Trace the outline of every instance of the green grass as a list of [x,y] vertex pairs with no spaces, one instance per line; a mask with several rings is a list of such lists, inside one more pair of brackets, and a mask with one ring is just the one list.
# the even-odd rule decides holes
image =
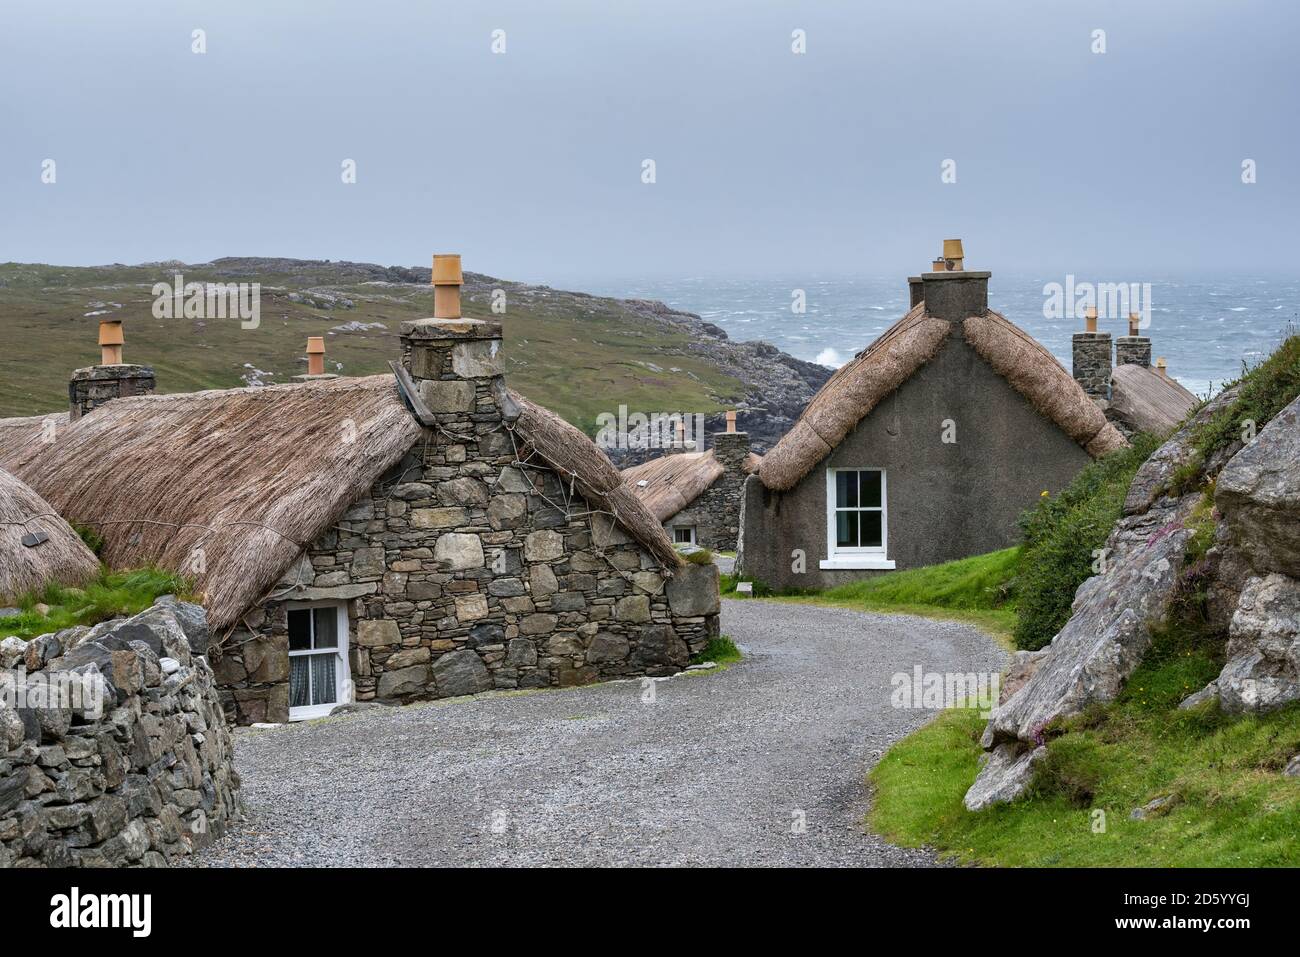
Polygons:
[[1047,644],[1068,620],[1075,591],[1094,572],[1094,550],[1102,548],[1116,521],[1121,517],[1124,500],[1136,471],[1160,444],[1160,439],[1146,434],[1133,437],[1130,447],[1116,451],[1087,465],[1057,497],[1044,497],[1036,507],[1026,512],[1021,522],[1024,538],[1021,572],[1018,584],[1017,607],[1018,617],[1013,638],[1018,648],[1037,649]]
[[[1178,712],[1177,703],[1217,674],[1218,662],[1206,648],[1167,642],[1165,651],[1149,657],[1118,701],[1068,722],[1061,735],[1049,741],[1047,755],[1026,798],[971,814],[960,801],[977,774],[984,720],[975,709],[952,709],[893,747],[869,776],[875,795],[869,823],[889,840],[908,846],[928,845],[962,862],[1002,866],[1300,866],[1300,779],[1280,775],[1287,758],[1300,751],[1300,705],[1261,717],[1229,718],[1212,706]],[[1175,799],[1162,813],[1142,821],[1129,820],[1131,810],[1168,794]],[[1096,811],[1104,812],[1105,832],[1095,833]]]
[[[69,267],[0,263],[0,326],[6,330],[6,348],[0,351],[0,417],[65,410],[69,372],[98,361],[97,317],[84,315],[104,309],[126,321],[125,360],[155,366],[160,393],[243,386],[246,362],[271,374],[268,381],[283,382],[305,370],[303,355],[307,336],[326,337],[328,371],[357,376],[389,372],[387,362],[400,354],[397,335],[402,321],[431,315],[433,298],[427,284],[373,282],[370,273],[345,263],[269,262],[254,266],[235,263],[182,269],[186,281],[261,281],[261,325],[243,330],[237,321],[154,318],[151,284],[174,279],[172,266]],[[745,392],[743,385],[691,350],[690,334],[640,316],[618,300],[476,277],[462,290],[465,315],[502,321],[506,338],[505,355],[511,386],[592,434],[598,414],[618,411],[610,396],[634,410],[684,409],[707,413],[731,407]],[[321,290],[350,298],[354,307],[325,310],[287,299],[289,293]],[[353,320],[387,326],[362,332],[331,332],[334,327]],[[506,293],[506,313],[491,313],[491,293],[497,287]],[[120,303],[120,310],[97,304]]]
[[727,665],[742,659],[742,653],[729,636],[723,635],[710,640],[705,649],[691,659],[691,664],[698,664],[706,662],[713,662],[719,665]]
[[[813,604],[962,621],[981,629],[1008,647],[1016,622],[1015,597],[1017,576],[1021,565],[1020,548],[1007,549],[937,565],[883,574],[822,591],[776,594],[760,582],[753,583],[756,597],[771,597],[784,602]],[[723,593],[734,592],[735,576],[723,576]]]
[[[14,635],[25,639],[79,625],[90,625],[119,616],[130,616],[150,606],[160,595],[171,594],[186,598],[190,591],[186,579],[150,568],[128,572],[102,573],[99,578],[82,589],[50,584],[42,592],[23,596],[15,606],[23,610],[17,615],[0,618],[0,637]],[[36,609],[37,604],[45,604],[50,609],[43,614]]]
[[1172,478],[1170,492],[1180,494],[1193,490],[1200,480],[1204,465],[1214,453],[1237,441],[1244,441],[1252,432],[1256,434],[1280,411],[1300,394],[1300,335],[1292,334],[1268,358],[1253,368],[1245,369],[1239,381],[1240,391],[1235,401],[1195,429],[1192,436],[1193,455],[1190,461],[1178,468]]

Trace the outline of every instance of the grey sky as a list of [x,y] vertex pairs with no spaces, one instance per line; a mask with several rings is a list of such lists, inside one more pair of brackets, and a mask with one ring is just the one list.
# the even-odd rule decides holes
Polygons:
[[[424,264],[432,251],[460,251],[467,267],[519,279],[618,275],[902,274],[916,271],[946,235],[965,239],[970,268],[1295,273],[1300,146],[1296,115],[1300,5],[1290,2],[1018,2],[763,2],[732,0],[448,2],[253,0],[194,2],[6,0],[0,8],[0,259],[81,264],[252,254]],[[1258,184],[1240,182],[1244,158],[1258,161]],[[807,31],[807,54],[791,54],[791,30]],[[940,183],[940,163],[957,160],[957,184]],[[194,28],[206,30],[207,54],[190,53]],[[57,161],[57,184],[41,184],[41,163]],[[491,53],[491,31],[506,30],[507,53]],[[357,161],[357,184],[340,182],[345,158]],[[640,182],[645,157],[657,162],[657,183]],[[1106,54],[1089,51],[1096,28],[1106,30]]]

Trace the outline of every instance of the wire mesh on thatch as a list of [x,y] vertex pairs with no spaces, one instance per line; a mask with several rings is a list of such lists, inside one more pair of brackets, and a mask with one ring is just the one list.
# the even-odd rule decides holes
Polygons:
[[[10,473],[0,469],[0,603],[12,602],[27,592],[38,591],[51,582],[67,585],[81,585],[95,577],[99,569],[99,561],[65,520],[31,488]],[[38,541],[30,546],[22,544],[27,535]]]
[[526,461],[532,450],[566,482],[572,482],[596,510],[605,512],[653,554],[666,569],[678,568],[683,563],[654,516],[623,483],[623,477],[606,456],[588,436],[552,412],[530,401],[512,390],[509,394],[519,407],[520,415],[513,427],[529,448],[519,450],[520,459]]
[[1161,436],[1167,435],[1182,422],[1197,404],[1197,397],[1175,380],[1161,375],[1149,367],[1133,364],[1116,366],[1112,374],[1111,408],[1131,429]]
[[103,558],[112,567],[156,566],[195,578],[214,629],[224,629],[264,596],[305,547],[326,531],[361,494],[410,450],[423,432],[401,403],[391,375],[253,388],[120,398],[59,429],[53,443],[12,442],[0,451],[0,463],[32,486],[69,520],[92,527],[104,539]]
[[865,350],[835,373],[813,398],[791,430],[762,458],[758,474],[764,485],[779,492],[790,489],[807,474],[885,397],[898,388],[925,363],[936,355],[951,331],[948,321],[926,316],[921,302],[886,331]]
[[969,317],[962,322],[964,337],[981,357],[986,361],[1042,414],[1055,423],[1095,458],[1128,444],[1122,435],[1107,419],[1074,378],[1039,342],[999,314],[990,310],[983,315]]
[[622,474],[629,488],[661,523],[675,515],[692,502],[724,474],[725,469],[716,459],[713,450],[703,452],[668,454],[624,470]]

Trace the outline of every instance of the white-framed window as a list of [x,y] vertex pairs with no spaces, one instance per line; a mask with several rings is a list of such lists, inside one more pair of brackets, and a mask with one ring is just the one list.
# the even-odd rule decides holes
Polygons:
[[349,622],[345,605],[340,603],[296,603],[286,606],[289,641],[289,719],[293,721],[325,716],[337,705],[350,702],[352,686],[347,651]]
[[887,520],[887,487],[885,470],[877,469],[827,468],[827,560],[818,563],[821,569],[892,569],[896,564],[887,558],[888,525]]
[[673,540],[675,544],[696,544],[696,526],[691,525],[687,526],[673,526]]

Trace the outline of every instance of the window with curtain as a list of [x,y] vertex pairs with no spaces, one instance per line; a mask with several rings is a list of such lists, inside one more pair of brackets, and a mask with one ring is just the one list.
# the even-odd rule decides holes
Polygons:
[[290,718],[294,720],[327,714],[334,705],[342,703],[344,683],[347,674],[345,636],[340,634],[340,621],[344,612],[336,605],[290,608],[287,612],[290,668],[289,687]]

